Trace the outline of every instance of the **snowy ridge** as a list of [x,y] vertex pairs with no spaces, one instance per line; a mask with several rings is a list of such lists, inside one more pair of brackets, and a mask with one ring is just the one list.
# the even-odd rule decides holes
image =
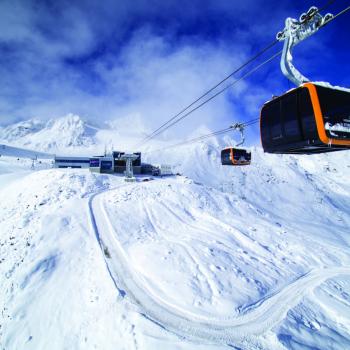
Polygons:
[[76,155],[102,154],[107,147],[109,151],[112,149],[125,149],[136,143],[140,136],[145,134],[146,129],[138,115],[132,117],[133,122],[129,123],[127,118],[120,118],[116,120],[103,123],[97,127],[84,120],[79,115],[69,114],[63,117],[52,119],[46,122],[41,121],[38,119],[32,119],[4,127],[0,128],[0,144],[2,143],[10,146],[21,147],[35,151],[48,152],[57,154]]
[[11,125],[0,130],[0,141],[8,144],[30,148],[36,150],[48,151],[52,152],[70,147],[87,147],[93,145],[95,141],[94,137],[97,129],[85,123],[78,115],[69,114],[65,117],[52,119],[45,123],[35,119]]
[[17,140],[26,136],[29,134],[37,132],[41,130],[44,126],[43,122],[36,118],[21,122],[8,126],[9,127],[0,128],[0,139],[9,142],[9,143],[17,141]]
[[55,155],[46,153],[34,151],[26,149],[19,148],[6,145],[0,144],[0,156],[14,157],[19,158],[28,158],[33,160],[42,159],[53,159]]

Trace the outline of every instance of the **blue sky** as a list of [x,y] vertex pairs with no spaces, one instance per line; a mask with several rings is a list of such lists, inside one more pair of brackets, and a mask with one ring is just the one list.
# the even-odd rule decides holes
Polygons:
[[[136,120],[147,130],[152,130],[165,121],[271,41],[283,27],[286,16],[297,17],[312,5],[322,7],[326,1],[199,0],[67,1],[13,1],[1,0],[0,5],[0,125],[34,117],[45,119],[61,116],[73,112],[97,124],[112,120]],[[210,103],[187,119],[177,128],[172,131],[172,136],[184,138],[184,132],[191,137],[199,126],[213,130],[224,128],[233,121],[249,120],[258,116],[261,104],[275,94],[279,94],[292,86],[280,73],[278,59],[253,76]],[[348,63],[350,54],[349,23],[350,13],[347,13],[295,48],[295,65],[305,75],[312,80],[328,81],[336,85],[350,86],[350,68]],[[335,13],[349,5],[343,0],[337,0],[326,10]],[[252,137],[258,129],[252,128]],[[283,48],[281,43],[275,49]]]

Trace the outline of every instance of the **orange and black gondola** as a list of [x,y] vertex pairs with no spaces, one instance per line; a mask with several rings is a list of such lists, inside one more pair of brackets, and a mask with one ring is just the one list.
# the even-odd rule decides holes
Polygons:
[[311,83],[305,83],[300,86],[266,103],[261,110],[260,123],[262,145],[265,152],[271,153],[290,154],[311,154],[350,149],[350,91]]
[[221,161],[222,165],[229,165],[234,166],[249,165],[251,162],[251,152],[244,149],[231,147],[230,147],[223,149],[221,152]]

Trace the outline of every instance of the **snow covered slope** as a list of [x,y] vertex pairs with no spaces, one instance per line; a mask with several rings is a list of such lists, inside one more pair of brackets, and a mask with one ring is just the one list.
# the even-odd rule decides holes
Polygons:
[[53,159],[54,155],[52,154],[40,152],[35,151],[11,146],[0,144],[0,156],[14,157],[23,159],[24,158],[35,160],[40,159]]
[[29,120],[20,122],[6,127],[0,128],[0,139],[6,141],[10,143],[15,142],[18,140],[22,139],[28,135],[32,133],[36,133],[37,132],[44,128],[44,123],[40,120],[35,118]]
[[77,115],[70,114],[65,117],[53,119],[45,123],[37,119],[33,119],[8,126],[0,130],[0,141],[6,143],[13,145],[20,146],[36,150],[55,152],[55,151],[64,149],[68,147],[79,147],[83,146],[87,147],[95,143],[94,135],[96,134],[96,128],[93,127],[87,124]]
[[[350,345],[350,253],[349,249],[350,207],[350,152],[311,156],[280,156],[264,154],[260,148],[253,148],[253,162],[250,167],[238,168],[222,167],[219,163],[219,145],[215,141],[207,144],[194,145],[156,155],[147,155],[149,161],[172,163],[182,176],[126,185],[120,177],[91,174],[87,171],[52,169],[30,172],[24,163],[21,167],[0,158],[0,228],[0,275],[2,288],[0,292],[0,346],[6,349],[175,349],[223,349],[231,346],[243,349],[347,349]],[[10,173],[16,174],[16,179],[8,181]]]
[[4,127],[0,127],[0,144],[21,147],[32,150],[59,154],[76,155],[89,155],[102,154],[107,149],[124,149],[129,147],[139,141],[140,137],[144,137],[146,131],[139,116],[130,116],[134,122],[128,123],[126,118],[121,118],[116,121],[102,122],[98,127],[89,123],[79,116],[73,114],[69,114],[59,118],[55,118],[45,122],[35,118]]

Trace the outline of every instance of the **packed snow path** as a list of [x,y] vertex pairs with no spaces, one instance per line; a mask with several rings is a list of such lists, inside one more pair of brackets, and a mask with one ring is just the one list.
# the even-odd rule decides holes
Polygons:
[[[204,339],[211,342],[238,345],[266,332],[283,320],[287,312],[299,303],[304,295],[328,279],[339,275],[350,274],[350,267],[333,267],[311,270],[285,286],[281,289],[255,303],[238,315],[230,317],[207,317],[189,311],[171,303],[158,295],[150,288],[145,280],[138,272],[134,270],[124,249],[119,239],[119,234],[114,229],[105,205],[105,191],[92,197],[89,202],[89,210],[93,230],[105,255],[105,259],[108,270],[122,298],[126,298],[137,305],[141,314],[167,330],[190,339]],[[144,210],[150,215],[144,205]],[[129,219],[132,220],[132,213]]]

